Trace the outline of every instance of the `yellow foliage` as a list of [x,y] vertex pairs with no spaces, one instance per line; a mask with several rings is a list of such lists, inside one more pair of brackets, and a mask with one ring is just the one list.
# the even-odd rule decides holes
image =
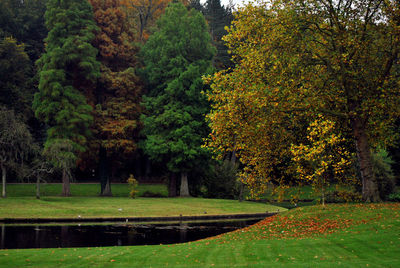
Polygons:
[[130,188],[130,192],[129,194],[131,198],[135,198],[137,194],[139,191],[137,189],[138,185],[138,181],[136,180],[132,174],[130,174],[129,178],[127,180],[128,183]]

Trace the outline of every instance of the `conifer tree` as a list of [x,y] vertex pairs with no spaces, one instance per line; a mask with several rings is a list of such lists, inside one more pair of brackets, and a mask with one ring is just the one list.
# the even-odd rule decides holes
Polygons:
[[226,7],[222,5],[220,0],[207,0],[203,9],[203,13],[208,23],[215,47],[217,48],[217,53],[214,60],[214,66],[218,69],[224,69],[234,66],[231,60],[231,56],[228,52],[228,49],[225,43],[222,39],[223,36],[227,34],[227,32],[225,29],[226,26],[230,26],[233,19],[232,8],[228,6]]
[[165,13],[158,22],[158,29],[149,39],[142,50],[145,66],[144,71],[149,92],[144,99],[144,105],[146,114],[141,117],[144,126],[143,133],[146,137],[143,146],[144,151],[152,160],[166,163],[168,170],[172,172],[181,174],[180,196],[189,196],[188,181],[188,173],[197,165],[208,156],[206,151],[201,146],[208,131],[204,116],[208,109],[208,104],[205,96],[200,92],[203,90],[202,75],[212,72],[212,60],[215,50],[211,44],[211,40],[204,17],[197,10],[188,11],[182,3],[172,3],[167,8]]
[[[62,140],[71,145],[74,154],[84,151],[87,138],[90,134],[89,127],[93,119],[90,113],[92,109],[87,103],[83,93],[91,87],[99,75],[99,64],[96,60],[97,51],[91,44],[95,36],[96,26],[94,22],[92,8],[86,0],[48,0],[47,9],[45,14],[46,26],[49,31],[46,41],[46,51],[38,61],[39,71],[39,91],[35,95],[33,105],[36,117],[45,122],[48,126],[45,148],[50,147]],[[63,196],[69,195],[69,170],[64,170],[63,175]]]

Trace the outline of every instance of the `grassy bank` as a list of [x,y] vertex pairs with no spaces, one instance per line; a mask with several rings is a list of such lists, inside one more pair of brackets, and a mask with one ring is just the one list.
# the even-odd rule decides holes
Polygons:
[[5,199],[0,199],[0,218],[65,218],[63,217],[75,218],[79,216],[82,218],[97,217],[147,217],[158,216],[201,215],[253,213],[276,212],[279,208],[282,212],[283,209],[278,207],[260,203],[248,202],[240,202],[233,200],[226,200],[195,198],[140,198],[134,199],[126,197],[67,197],[44,197],[39,200],[32,197],[9,197]]
[[51,249],[7,250],[0,251],[0,267],[144,267],[278,267],[400,267],[400,204],[371,204],[369,205],[329,205],[325,209],[320,206],[298,208],[267,219],[251,227],[208,239],[190,243],[171,245],[120,247],[92,248]]

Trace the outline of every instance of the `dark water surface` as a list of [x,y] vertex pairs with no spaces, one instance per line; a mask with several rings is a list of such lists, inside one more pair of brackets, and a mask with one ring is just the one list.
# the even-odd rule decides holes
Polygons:
[[193,241],[213,236],[231,231],[251,225],[259,221],[261,219],[252,219],[250,220],[244,220],[209,222],[184,222],[173,224],[133,224],[115,223],[108,225],[84,225],[80,224],[64,225],[0,225],[0,249],[35,248],[81,247],[115,246],[138,245],[172,244]]

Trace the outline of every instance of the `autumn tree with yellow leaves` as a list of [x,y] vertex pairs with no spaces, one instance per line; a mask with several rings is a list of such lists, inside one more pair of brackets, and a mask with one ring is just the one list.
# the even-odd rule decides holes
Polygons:
[[236,66],[231,72],[218,72],[207,80],[213,89],[208,95],[213,104],[213,109],[208,116],[212,132],[207,145],[220,151],[238,150],[241,162],[248,168],[242,178],[253,190],[263,188],[267,181],[287,182],[285,177],[294,173],[287,164],[293,157],[290,152],[291,144],[298,144],[300,129],[318,114],[322,114],[329,120],[336,123],[342,135],[352,140],[356,154],[362,186],[362,193],[364,201],[380,201],[377,182],[372,169],[371,148],[392,143],[396,137],[393,124],[400,113],[398,67],[398,58],[400,50],[400,5],[397,1],[358,0],[354,1],[312,0],[287,0],[283,1],[260,2],[256,5],[251,4],[239,10],[225,40],[232,53]]
[[296,145],[292,144],[290,148],[293,155],[293,161],[295,165],[297,174],[302,182],[312,185],[321,195],[321,199],[323,206],[325,203],[325,192],[331,181],[352,184],[356,183],[354,174],[351,171],[353,166],[351,153],[347,149],[345,140],[340,133],[336,134],[335,123],[330,120],[325,119],[321,114],[315,120],[311,122],[307,130],[306,142]]

